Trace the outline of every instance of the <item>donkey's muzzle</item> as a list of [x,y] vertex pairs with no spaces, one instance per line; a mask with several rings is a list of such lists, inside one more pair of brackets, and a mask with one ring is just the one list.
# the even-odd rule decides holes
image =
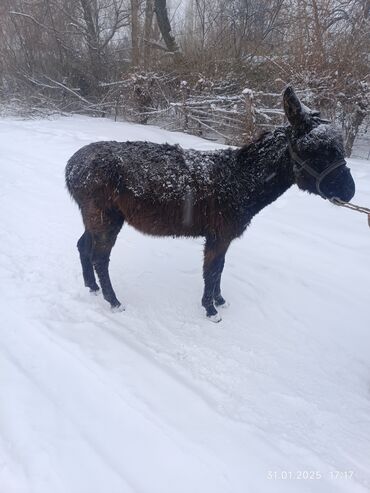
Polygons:
[[351,174],[349,168],[346,167],[342,167],[335,172],[330,176],[325,177],[321,184],[321,189],[326,198],[330,199],[337,198],[345,202],[349,202],[353,197],[355,193],[355,184]]

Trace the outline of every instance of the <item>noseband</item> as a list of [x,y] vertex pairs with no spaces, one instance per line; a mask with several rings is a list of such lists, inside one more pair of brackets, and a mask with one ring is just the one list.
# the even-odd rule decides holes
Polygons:
[[342,166],[346,166],[346,162],[343,158],[332,162],[327,168],[320,173],[314,169],[305,161],[300,158],[293,150],[290,142],[288,142],[288,147],[290,155],[292,159],[295,163],[301,167],[297,169],[303,169],[312,176],[316,179],[316,188],[318,192],[325,200],[329,198],[322,192],[321,187],[322,181],[333,171]]

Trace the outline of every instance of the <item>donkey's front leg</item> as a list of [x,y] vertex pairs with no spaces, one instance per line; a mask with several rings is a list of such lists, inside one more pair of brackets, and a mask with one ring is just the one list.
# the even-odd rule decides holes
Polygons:
[[220,282],[222,270],[224,265],[225,255],[230,243],[230,241],[223,239],[211,238],[207,237],[205,245],[204,256],[203,274],[204,280],[204,293],[202,299],[202,304],[206,310],[207,317],[214,322],[219,322],[221,319],[214,305],[214,300],[218,306],[226,302],[222,297],[220,291]]
[[214,293],[214,303],[216,307],[220,306],[224,307],[228,306],[227,302],[226,301],[223,297],[221,293],[221,277],[225,262],[225,253],[220,260],[219,270],[217,280],[215,284]]

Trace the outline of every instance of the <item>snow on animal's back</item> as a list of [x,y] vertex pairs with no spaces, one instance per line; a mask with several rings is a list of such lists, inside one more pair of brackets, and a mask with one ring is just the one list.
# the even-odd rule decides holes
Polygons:
[[226,153],[231,155],[232,151],[228,149],[209,151],[186,150],[177,145],[161,144],[140,141],[134,142],[127,142],[105,141],[87,145],[75,153],[68,162],[66,170],[66,180],[68,189],[83,188],[95,188],[108,183],[121,192],[128,190],[137,197],[148,198],[154,198],[161,201],[180,200],[190,194],[194,197],[205,197],[212,192],[212,186],[223,173],[222,164]]
[[120,145],[117,150],[117,154],[120,160],[120,168],[123,172],[124,186],[136,196],[146,198],[151,197],[163,201],[181,200],[191,194],[195,200],[199,197],[205,197],[212,192],[212,185],[217,177],[217,172],[220,165],[221,157],[225,151],[207,151],[186,150],[177,145],[161,144],[146,142],[128,142]]

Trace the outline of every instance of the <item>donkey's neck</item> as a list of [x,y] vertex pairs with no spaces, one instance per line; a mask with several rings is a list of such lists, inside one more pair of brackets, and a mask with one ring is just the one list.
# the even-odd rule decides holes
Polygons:
[[273,132],[263,135],[260,139],[249,145],[244,147],[236,152],[235,161],[237,172],[240,177],[239,193],[244,207],[248,208],[253,215],[274,201],[286,191],[294,182],[293,166],[288,149],[286,132],[286,128],[279,128]]

